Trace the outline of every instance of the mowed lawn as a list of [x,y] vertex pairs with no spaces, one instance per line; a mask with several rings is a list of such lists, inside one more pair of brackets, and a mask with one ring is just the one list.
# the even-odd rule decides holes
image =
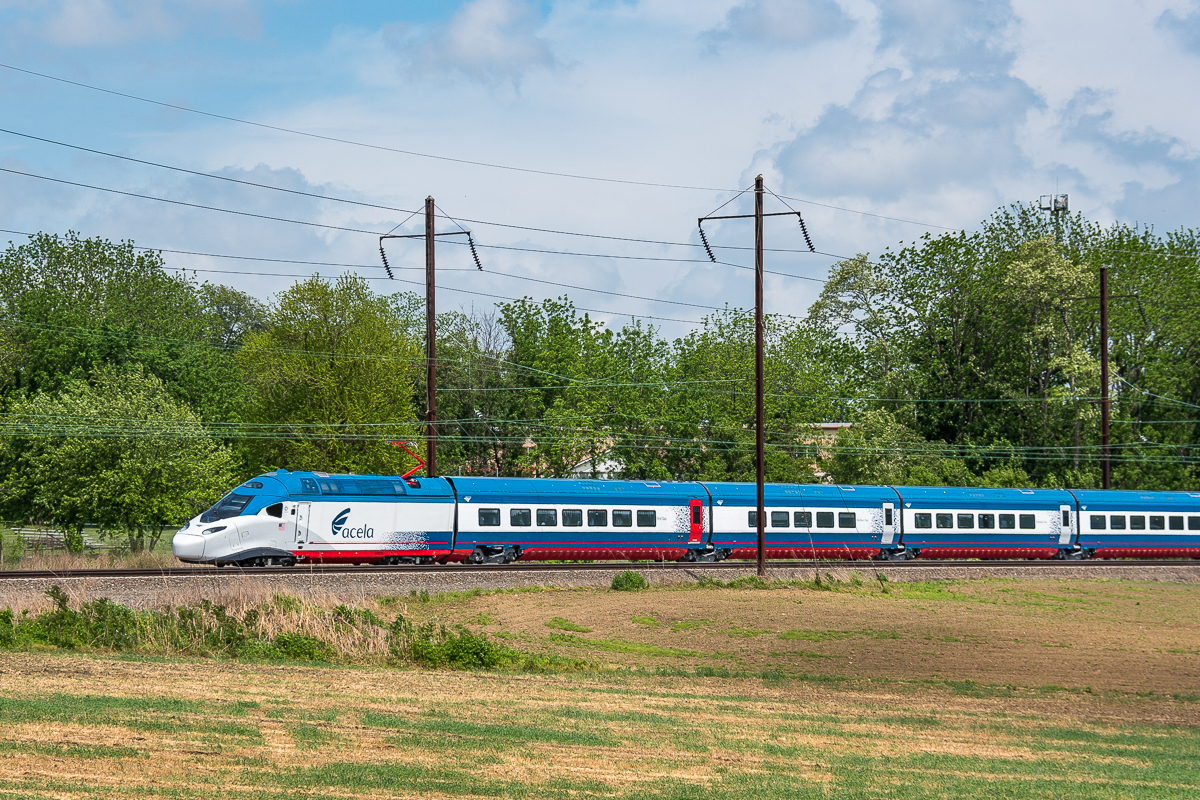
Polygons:
[[[513,648],[588,658],[595,668],[580,673],[538,674],[434,671],[362,665],[276,664],[59,652],[0,652],[0,795],[18,797],[317,797],[990,798],[1188,798],[1200,796],[1200,630],[1195,621],[1197,586],[1161,584],[989,581],[966,584],[845,588],[834,592],[805,589],[659,589],[637,594],[574,590],[445,596],[404,602],[405,614],[489,632]],[[1100,674],[1111,664],[1126,664],[1114,678]]]

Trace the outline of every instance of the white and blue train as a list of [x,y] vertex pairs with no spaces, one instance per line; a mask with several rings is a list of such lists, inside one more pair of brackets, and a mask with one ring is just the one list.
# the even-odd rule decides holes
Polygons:
[[[645,560],[712,561],[756,557],[756,487],[746,483],[620,481],[462,477],[412,478],[277,471],[242,484],[174,535],[173,553],[184,562],[250,566],[301,562],[378,564],[570,560]],[[766,488],[766,556],[773,559],[805,558],[902,560],[912,558],[1200,558],[1200,492],[1037,490],[795,484],[769,484]]]

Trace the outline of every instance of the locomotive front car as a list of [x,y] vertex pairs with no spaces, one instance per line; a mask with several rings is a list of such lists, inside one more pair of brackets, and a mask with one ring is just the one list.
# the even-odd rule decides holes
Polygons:
[[458,500],[458,535],[453,560],[474,563],[505,563],[515,560],[710,560],[715,557],[709,541],[706,507],[709,496],[701,484],[689,482],[652,482],[551,479],[451,478]]
[[291,564],[301,559],[331,563],[430,563],[450,556],[455,502],[449,485],[442,479],[408,479],[368,475],[335,475],[281,470],[255,478],[239,487],[174,535],[173,552],[182,561],[223,565],[260,566],[270,564]]
[[1075,491],[1074,495],[1079,503],[1081,527],[1078,543],[1084,552],[1096,558],[1126,558],[1169,557],[1200,558],[1200,492]]
[[1031,558],[1038,559],[1078,557],[1082,554],[1076,542],[1077,526],[1075,499],[1070,492],[1059,490],[995,489],[921,487],[897,487],[903,502],[903,543],[909,554],[923,558]]
[[[896,510],[899,497],[894,489],[878,486],[843,486],[816,484],[767,484],[764,493],[766,558],[869,559],[898,548],[899,528]],[[705,483],[713,498],[713,546],[728,553],[730,558],[755,559],[757,551],[757,491],[755,483]]]

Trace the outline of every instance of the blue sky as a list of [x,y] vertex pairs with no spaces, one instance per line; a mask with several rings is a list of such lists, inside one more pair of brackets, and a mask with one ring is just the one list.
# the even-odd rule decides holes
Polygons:
[[[709,308],[753,302],[750,271],[705,263],[698,249],[494,227],[482,222],[680,243],[697,243],[695,219],[734,197],[728,209],[750,210],[731,190],[750,185],[757,172],[804,213],[818,250],[833,254],[873,253],[942,228],[973,228],[998,206],[1058,191],[1070,193],[1073,207],[1100,221],[1150,222],[1163,231],[1193,224],[1200,197],[1200,125],[1194,100],[1200,88],[1200,2],[953,2],[949,0],[623,0],[316,3],[305,0],[0,0],[1,63],[215,113],[403,150],[552,172],[707,188],[679,189],[554,177],[361,148],[198,116],[0,69],[0,128],[217,175],[396,208],[416,210],[430,193],[449,215],[471,219],[486,271],[473,273],[466,249],[448,244],[440,250],[440,308],[491,308],[489,295],[546,297],[568,292],[576,304],[619,326],[635,315],[696,321]],[[83,232],[163,248],[242,256],[362,264],[361,274],[380,278],[375,236],[173,206],[0,173],[0,229]],[[382,233],[408,215],[274,192],[138,165],[0,133],[0,167],[199,204]],[[797,252],[768,253],[767,310],[803,315],[834,258]],[[167,262],[266,297],[285,289],[293,278],[249,273],[311,274],[314,267],[170,254]],[[767,245],[783,251],[804,247],[798,225],[779,217],[767,224]],[[750,224],[728,221],[707,228],[714,244],[752,245]],[[423,264],[419,246],[393,243],[393,265],[416,268]],[[557,288],[528,278],[639,296],[643,299]],[[722,260],[748,267],[748,251],[724,250]],[[663,320],[664,333],[678,336],[692,323]],[[421,280],[415,268],[397,276]]]

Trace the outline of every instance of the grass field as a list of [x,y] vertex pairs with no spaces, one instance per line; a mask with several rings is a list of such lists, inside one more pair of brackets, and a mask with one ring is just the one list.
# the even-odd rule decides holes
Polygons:
[[788,798],[803,797],[872,798],[1180,798],[1200,796],[1200,586],[1149,583],[982,581],[956,584],[845,586],[839,590],[690,588],[631,593],[555,590],[391,598],[370,606],[380,616],[397,610],[416,620],[465,625],[520,651],[587,659],[593,666],[584,672],[553,674],[396,669],[364,661],[335,664],[244,662],[28,649],[0,653],[0,795],[23,797],[240,797]]

